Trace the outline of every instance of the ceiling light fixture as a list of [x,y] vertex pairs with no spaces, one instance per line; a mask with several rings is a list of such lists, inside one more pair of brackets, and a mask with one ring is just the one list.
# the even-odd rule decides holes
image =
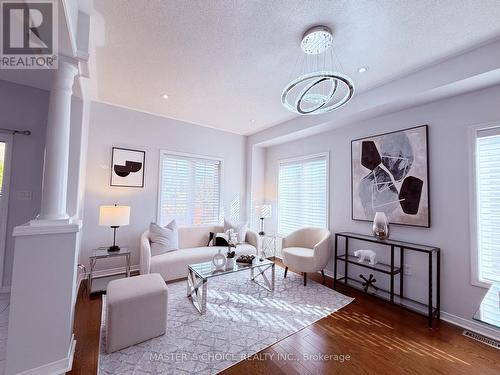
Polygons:
[[162,94],[162,98],[164,99],[168,99],[170,97],[166,94]]
[[257,121],[255,119],[251,119],[250,121],[251,123],[255,123]]
[[367,66],[362,66],[364,67],[360,67],[358,70],[359,73],[364,73],[368,71],[369,69],[369,67]]
[[[291,80],[282,93],[281,99],[282,103],[288,110],[302,115],[326,113],[335,110],[348,102],[354,94],[354,85],[351,79],[339,71],[344,71],[333,49],[333,34],[328,27],[320,25],[308,29],[302,37],[301,48],[304,53],[300,62],[298,73],[294,71],[296,78]],[[325,53],[328,49],[331,53]]]

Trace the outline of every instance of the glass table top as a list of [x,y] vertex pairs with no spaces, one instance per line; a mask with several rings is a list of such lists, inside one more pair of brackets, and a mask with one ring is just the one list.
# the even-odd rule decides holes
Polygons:
[[118,256],[124,256],[130,254],[130,251],[128,247],[121,247],[120,250],[116,251],[110,251],[109,252],[108,247],[99,247],[101,248],[94,249],[92,253],[91,258],[106,258]]
[[221,270],[216,270],[214,264],[211,262],[207,262],[189,265],[189,269],[195,272],[199,277],[204,278],[208,278],[222,275],[226,274],[240,271],[247,270],[264,266],[270,266],[274,264],[271,260],[265,259],[255,258],[252,264],[240,263],[236,262],[233,268],[224,268]]
[[355,239],[365,240],[367,241],[385,244],[389,245],[393,245],[397,247],[403,247],[406,249],[411,249],[419,251],[428,252],[435,252],[439,250],[439,248],[432,246],[422,245],[408,242],[389,239],[385,240],[379,240],[372,235],[368,235],[355,233],[351,232],[340,232],[335,235],[342,236],[346,236]]
[[478,321],[488,324],[495,327],[500,328],[500,282],[492,285],[488,291],[483,299],[479,308],[473,318]]

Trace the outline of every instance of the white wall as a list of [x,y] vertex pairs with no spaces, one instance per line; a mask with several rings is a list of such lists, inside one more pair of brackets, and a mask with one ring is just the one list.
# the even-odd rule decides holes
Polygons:
[[[80,263],[88,265],[88,256],[93,248],[109,245],[112,240],[112,229],[98,226],[98,211],[100,205],[117,203],[131,206],[131,214],[130,225],[118,229],[117,238],[120,245],[128,245],[133,251],[132,264],[138,264],[140,235],[157,216],[157,204],[159,161],[159,153],[161,149],[215,157],[223,159],[223,203],[225,212],[229,212],[232,202],[238,202],[241,210],[240,217],[245,218],[245,137],[176,120],[100,103],[91,102],[90,117],[84,211],[84,222]],[[145,172],[145,188],[110,187],[111,151],[113,145],[146,151]],[[107,263],[102,262],[99,268],[109,268],[122,266],[119,261],[114,260]]]
[[[469,156],[468,129],[470,125],[492,122],[500,122],[500,85],[487,89],[427,104],[369,120],[350,124],[338,129],[299,140],[267,148],[265,182],[266,200],[276,203],[278,163],[280,159],[330,151],[330,229],[335,232],[348,231],[371,234],[371,223],[351,221],[351,178],[350,174],[351,140],[358,138],[424,124],[429,124],[431,229],[397,226],[392,226],[391,238],[438,246],[442,248],[441,310],[469,320],[473,315],[486,291],[481,288],[472,286],[470,281],[469,186]],[[406,294],[422,300],[426,292],[426,259],[411,257],[405,263],[412,265],[414,274],[406,277]],[[333,270],[333,261],[328,267]]]
[[[0,81],[0,127],[31,131],[31,136],[17,135],[13,136],[13,147],[9,199],[5,256],[3,280],[3,285],[11,285],[13,253],[14,249],[14,239],[12,235],[13,228],[34,218],[40,211],[42,175],[49,93],[46,91],[5,81]],[[18,194],[23,191],[31,192],[31,200],[18,200]]]

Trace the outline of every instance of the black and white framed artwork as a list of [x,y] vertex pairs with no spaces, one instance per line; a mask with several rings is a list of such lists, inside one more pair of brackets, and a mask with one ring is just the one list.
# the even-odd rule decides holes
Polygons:
[[424,125],[407,129],[360,139],[352,140],[351,145],[352,162],[351,167],[352,187],[352,220],[358,220],[373,221],[376,212],[384,212],[387,216],[390,223],[413,226],[430,227],[428,148],[428,126]]
[[145,151],[135,150],[116,147],[112,147],[111,180],[111,186],[132,187],[144,187]]

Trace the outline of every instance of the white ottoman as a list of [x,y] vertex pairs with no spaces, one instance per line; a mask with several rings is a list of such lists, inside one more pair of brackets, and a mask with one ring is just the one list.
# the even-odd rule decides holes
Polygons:
[[158,274],[147,274],[133,277],[114,280],[108,283],[106,301],[106,352],[110,353],[162,335],[166,332],[167,306],[168,289],[162,277]]

